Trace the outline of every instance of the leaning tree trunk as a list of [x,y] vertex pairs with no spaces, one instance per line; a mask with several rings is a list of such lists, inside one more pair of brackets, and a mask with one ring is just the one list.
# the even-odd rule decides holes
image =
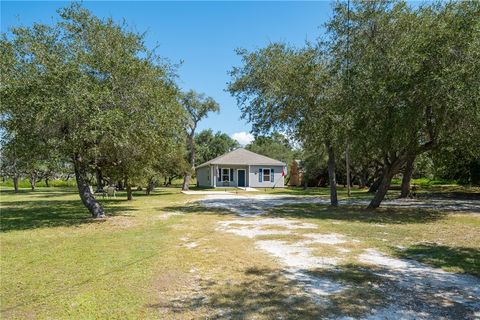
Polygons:
[[13,179],[14,192],[17,193],[19,192],[19,178],[17,174],[14,174]]
[[330,193],[330,201],[332,206],[338,206],[337,191],[336,185],[337,185],[336,179],[335,166],[335,156],[333,146],[329,143],[326,144],[326,145],[328,152],[328,173],[329,177]]
[[413,175],[415,157],[410,157],[409,159],[408,157],[406,164],[403,174],[401,187],[401,191],[400,198],[406,198],[410,196],[411,183],[412,173]]
[[370,187],[368,191],[369,193],[373,193],[377,192],[380,185],[383,179],[384,174],[383,170],[373,182]]
[[45,177],[45,186],[48,187],[49,187],[49,178],[47,177]]
[[377,190],[374,197],[371,201],[367,208],[370,209],[374,209],[378,208],[385,197],[387,193],[391,183],[393,176],[397,173],[399,169],[402,165],[404,161],[400,158],[396,158],[390,165],[386,165],[382,174],[382,178],[380,182]]
[[80,155],[76,155],[73,160],[74,162],[74,166],[75,174],[79,195],[82,201],[85,206],[89,211],[93,218],[97,218],[104,217],[105,213],[103,208],[97,201],[94,197],[86,180],[86,165],[83,159]]

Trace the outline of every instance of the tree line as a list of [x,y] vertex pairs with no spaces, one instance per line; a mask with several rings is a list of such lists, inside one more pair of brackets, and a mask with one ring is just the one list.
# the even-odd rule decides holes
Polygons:
[[126,23],[118,23],[110,19],[100,19],[77,3],[58,11],[59,17],[52,25],[38,24],[28,27],[13,28],[9,34],[3,33],[0,40],[1,55],[0,59],[1,75],[0,92],[1,102],[1,139],[2,175],[11,177],[17,191],[19,177],[28,177],[33,189],[37,180],[61,176],[73,171],[81,200],[94,218],[104,216],[104,209],[95,198],[90,186],[93,175],[101,186],[105,180],[110,185],[116,184],[126,189],[128,199],[132,199],[132,185],[146,184],[150,189],[159,175],[168,176],[190,174],[191,170],[188,164],[186,140],[193,125],[210,110],[218,110],[218,104],[213,99],[193,91],[181,92],[176,82],[176,66],[145,45],[145,35],[132,31]]
[[477,166],[480,153],[480,4],[476,1],[426,3],[418,7],[411,7],[404,1],[350,1],[336,3],[332,17],[325,27],[327,33],[314,43],[307,43],[301,48],[282,43],[272,43],[265,47],[252,51],[237,49],[243,63],[230,71],[231,79],[227,90],[238,100],[244,118],[251,122],[255,133],[264,134],[273,130],[283,131],[295,138],[314,157],[326,156],[331,202],[334,206],[338,204],[336,191],[338,159],[349,157],[347,168],[353,166],[362,180],[372,177],[375,194],[368,207],[377,208],[385,197],[394,176],[403,171],[405,189],[409,189],[414,162],[428,152],[438,156],[454,149]]
[[[290,163],[295,158],[301,158],[306,168],[306,178],[311,180],[321,175],[326,176],[331,190],[331,205],[338,204],[336,192],[337,178],[347,185],[352,175],[360,186],[368,186],[375,194],[369,208],[379,207],[396,173],[403,173],[402,194],[407,195],[414,167],[433,167],[439,175],[460,180],[480,167],[480,107],[480,4],[476,2],[453,2],[431,3],[414,8],[401,1],[336,2],[333,16],[326,25],[326,34],[316,42],[294,47],[280,42],[252,51],[238,49],[243,65],[231,69],[228,90],[237,100],[244,118],[251,122],[256,139],[246,149]],[[224,133],[208,131],[197,132],[198,123],[211,112],[218,112],[220,106],[210,97],[194,91],[182,92],[176,82],[178,65],[173,64],[145,45],[145,35],[131,31],[127,24],[98,18],[77,3],[60,10],[56,23],[14,28],[0,39],[0,76],[1,174],[12,178],[17,190],[19,178],[28,178],[33,189],[38,181],[74,175],[80,197],[94,218],[104,216],[104,209],[91,192],[92,179],[99,187],[108,184],[127,189],[127,199],[132,199],[132,186],[144,185],[148,194],[163,177],[168,185],[174,178],[183,177],[183,189],[187,190],[196,165],[239,147],[238,143]],[[298,143],[296,151],[285,136],[274,131],[283,132]]]

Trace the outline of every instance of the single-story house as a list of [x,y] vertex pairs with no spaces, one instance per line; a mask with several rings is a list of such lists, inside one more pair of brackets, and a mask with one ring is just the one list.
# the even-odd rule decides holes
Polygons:
[[197,185],[201,187],[252,187],[263,188],[284,187],[284,176],[286,164],[282,162],[247,150],[242,148],[239,148],[230,152],[199,165],[195,168],[197,180]]

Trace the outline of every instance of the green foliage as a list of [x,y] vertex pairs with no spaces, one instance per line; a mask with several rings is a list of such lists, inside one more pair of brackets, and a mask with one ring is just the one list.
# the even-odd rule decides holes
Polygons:
[[246,149],[256,153],[264,155],[283,162],[289,164],[291,163],[294,157],[294,151],[287,137],[277,132],[275,132],[268,136],[256,136],[252,142],[246,146]]
[[480,8],[478,2],[463,2],[426,5],[414,10],[402,1],[354,2],[349,11],[344,3],[338,3],[334,17],[328,26],[334,40],[333,51],[337,70],[348,85],[349,93],[345,97],[350,115],[354,144],[376,146],[381,157],[396,158],[390,154],[419,154],[425,151],[442,146],[458,136],[455,132],[470,132],[479,120],[478,106],[479,68],[477,61],[480,53],[478,32]]
[[189,161],[192,171],[195,166],[196,160],[195,135],[198,123],[201,120],[207,116],[209,112],[219,112],[220,108],[218,104],[213,98],[205,96],[205,94],[200,94],[192,90],[190,90],[182,95],[181,102],[186,112],[186,126],[185,126],[187,137],[187,149],[189,153]]
[[185,113],[178,100],[179,91],[174,81],[175,76],[172,66],[164,62],[162,58],[144,45],[145,35],[132,32],[125,23],[117,24],[111,19],[102,20],[94,16],[76,3],[59,11],[60,18],[51,26],[36,24],[31,27],[13,28],[11,38],[3,36],[1,41],[2,75],[1,89],[2,107],[1,111],[2,127],[7,136],[3,140],[20,148],[17,154],[33,160],[52,162],[47,156],[58,152],[58,158],[72,162],[84,171],[100,168],[112,178],[127,178],[133,182],[143,180],[151,171],[152,167],[172,160],[183,146],[184,138],[183,121]]
[[359,172],[364,176],[384,172],[384,181],[371,207],[377,207],[384,196],[392,177],[402,169],[407,161],[430,150],[441,150],[447,146],[463,145],[480,151],[479,109],[480,61],[480,4],[476,2],[433,3],[413,8],[403,1],[352,1],[352,6],[345,2],[336,2],[333,18],[326,24],[328,36],[315,46],[309,45],[299,49],[278,42],[252,52],[238,50],[243,65],[232,70],[229,91],[237,99],[244,117],[252,123],[254,132],[262,134],[276,128],[289,131],[301,142],[304,149],[319,152],[326,146],[333,146],[338,157],[348,146],[355,172]]
[[194,142],[195,140],[196,160],[196,164],[201,164],[217,157],[235,149],[240,147],[239,143],[226,134],[219,131],[214,134],[211,129],[207,129],[195,135]]

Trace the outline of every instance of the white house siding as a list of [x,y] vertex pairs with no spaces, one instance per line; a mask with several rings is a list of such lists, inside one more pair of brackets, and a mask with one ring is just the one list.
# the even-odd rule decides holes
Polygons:
[[212,185],[210,175],[210,166],[206,166],[204,167],[198,168],[196,171],[197,185],[201,187],[211,187]]
[[[254,165],[250,165],[249,182],[249,186],[256,188],[266,188],[277,187],[284,188],[284,177],[282,176],[282,172],[283,166],[274,166],[260,165],[262,166]],[[266,169],[274,169],[274,182],[269,181],[265,181],[259,182],[259,168]]]

